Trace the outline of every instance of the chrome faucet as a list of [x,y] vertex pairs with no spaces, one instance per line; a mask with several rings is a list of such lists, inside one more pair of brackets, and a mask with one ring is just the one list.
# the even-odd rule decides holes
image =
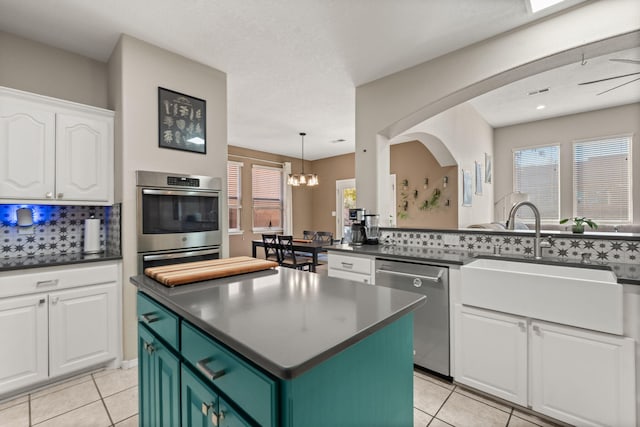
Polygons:
[[535,240],[534,253],[535,259],[541,259],[541,250],[540,227],[540,214],[538,209],[532,202],[528,201],[521,201],[513,205],[509,213],[507,224],[507,229],[514,230],[515,220],[515,216],[519,208],[523,206],[529,206],[534,213],[535,221]]

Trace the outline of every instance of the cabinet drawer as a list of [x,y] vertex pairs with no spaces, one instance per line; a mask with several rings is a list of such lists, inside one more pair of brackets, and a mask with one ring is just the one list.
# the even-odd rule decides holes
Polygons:
[[354,273],[371,274],[372,269],[371,265],[373,261],[369,258],[339,255],[330,252],[328,259],[329,269],[333,269],[353,272]]
[[138,321],[146,326],[157,334],[176,350],[179,348],[178,340],[179,328],[179,321],[177,316],[142,293],[138,293],[137,300],[137,307]]
[[82,286],[87,286],[115,282],[119,281],[118,263],[113,261],[106,261],[89,265],[76,265],[60,267],[46,267],[21,271],[0,272],[0,298],[10,296],[23,295],[38,292],[45,292]]
[[371,275],[367,274],[363,274],[340,270],[334,270],[330,269],[328,272],[328,276],[331,277],[341,278],[360,282],[368,284],[374,284]]
[[184,321],[181,328],[182,336],[181,352],[186,361],[207,378],[224,394],[262,426],[276,426],[276,405],[277,393],[275,381],[271,379],[232,353],[221,345],[205,335]]

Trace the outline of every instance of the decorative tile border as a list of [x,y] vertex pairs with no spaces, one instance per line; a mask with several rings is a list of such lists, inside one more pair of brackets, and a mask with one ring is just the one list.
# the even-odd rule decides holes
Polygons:
[[70,206],[28,205],[33,210],[34,226],[34,234],[19,234],[19,228],[16,224],[16,210],[24,205],[0,205],[0,258],[6,258],[79,253],[83,252],[84,236],[84,220],[92,216],[101,219],[100,240],[101,250],[107,249],[116,253],[120,253],[120,206]]
[[[499,253],[505,255],[533,255],[535,238],[532,234],[515,235],[502,232],[478,231],[471,232],[457,231],[438,231],[398,230],[382,229],[381,234],[381,241],[389,244],[398,245],[434,248],[445,248],[463,250],[479,254],[490,254]],[[581,236],[569,237],[559,236],[559,237],[543,235],[543,239],[549,243],[550,247],[542,249],[542,256],[556,258],[563,260],[581,260],[584,253],[593,261],[620,263],[640,263],[640,243],[637,239],[627,240],[623,238],[609,239],[599,237],[598,239]]]

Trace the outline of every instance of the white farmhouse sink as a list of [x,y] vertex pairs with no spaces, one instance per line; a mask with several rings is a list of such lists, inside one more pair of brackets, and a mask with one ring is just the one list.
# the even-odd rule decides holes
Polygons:
[[612,271],[503,260],[479,259],[461,267],[461,298],[463,304],[569,325],[621,335],[623,331],[623,286],[617,283],[615,275]]

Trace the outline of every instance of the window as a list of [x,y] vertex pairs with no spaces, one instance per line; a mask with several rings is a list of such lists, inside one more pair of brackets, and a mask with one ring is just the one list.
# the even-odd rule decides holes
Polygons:
[[[514,191],[527,194],[530,201],[536,205],[540,212],[541,219],[548,221],[559,221],[559,156],[559,145],[548,146],[514,150]],[[523,219],[534,219],[533,212],[529,209],[523,209],[518,212],[518,216]]]
[[283,170],[280,168],[253,165],[252,172],[253,214],[253,226],[254,230],[282,230],[283,226]]
[[227,165],[227,172],[228,186],[227,190],[228,198],[229,220],[229,232],[232,233],[241,231],[241,191],[242,163],[229,161]]
[[595,140],[581,141],[573,143],[573,195],[574,199],[573,208],[574,216],[585,217],[604,222],[628,223],[632,222],[631,195],[631,164],[630,160],[631,136],[622,136]]

